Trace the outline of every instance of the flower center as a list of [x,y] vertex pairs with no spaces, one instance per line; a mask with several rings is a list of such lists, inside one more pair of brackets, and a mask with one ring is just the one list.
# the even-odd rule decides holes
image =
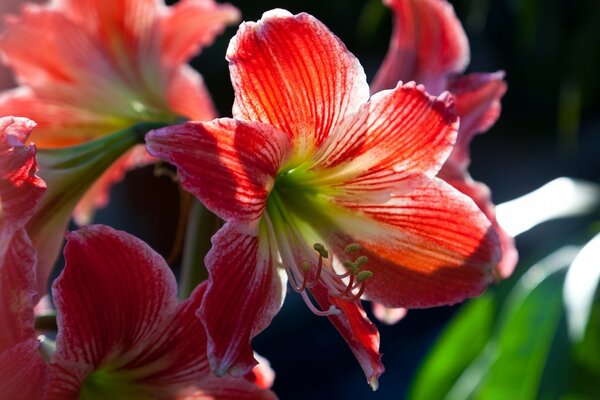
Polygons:
[[288,276],[291,287],[302,296],[308,306],[316,315],[325,316],[339,313],[335,306],[330,306],[328,310],[318,310],[306,292],[318,285],[325,287],[329,296],[346,301],[355,301],[361,297],[365,290],[366,281],[374,274],[364,268],[369,259],[364,255],[360,255],[361,247],[358,243],[351,243],[339,254],[333,254],[325,247],[321,227],[332,224],[331,215],[341,211],[339,207],[329,201],[327,189],[314,184],[314,177],[305,169],[301,167],[279,174],[268,201],[265,222],[272,233],[271,243],[275,243],[281,259],[281,263]]
[[151,393],[143,387],[129,379],[125,374],[104,368],[99,368],[84,379],[81,389],[80,395],[80,399],[84,400],[103,399],[107,399],[124,400],[133,398],[140,399],[148,399],[152,398]]

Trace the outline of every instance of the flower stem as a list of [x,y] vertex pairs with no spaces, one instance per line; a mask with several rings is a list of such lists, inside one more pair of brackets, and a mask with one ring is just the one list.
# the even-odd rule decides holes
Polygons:
[[195,288],[199,284],[208,278],[208,272],[204,263],[204,259],[211,246],[211,238],[218,229],[222,226],[223,222],[218,217],[208,210],[196,199],[194,199],[189,216],[184,247],[179,286],[179,296],[182,300],[188,298]]

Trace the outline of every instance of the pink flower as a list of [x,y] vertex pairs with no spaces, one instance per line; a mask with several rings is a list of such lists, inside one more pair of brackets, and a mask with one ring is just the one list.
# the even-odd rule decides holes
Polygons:
[[501,228],[496,220],[494,207],[489,189],[482,183],[473,181],[467,170],[470,161],[469,146],[474,135],[487,131],[499,117],[501,108],[500,101],[506,90],[503,72],[457,75],[464,71],[470,59],[468,39],[451,5],[445,0],[384,0],[384,3],[391,7],[394,14],[394,28],[388,52],[371,86],[371,93],[395,87],[398,81],[406,81],[413,80],[424,85],[429,93],[438,94],[448,89],[455,97],[457,111],[460,118],[460,126],[455,146],[448,159],[437,175],[462,192],[471,197],[492,223],[501,242],[503,256],[496,269],[498,277],[503,278],[510,276],[517,262],[518,256],[513,239]]
[[315,314],[327,316],[349,344],[374,389],[383,370],[379,353],[379,334],[362,309],[360,300],[363,296],[389,307],[425,307],[454,303],[481,293],[492,280],[492,271],[500,256],[497,239],[487,219],[469,199],[435,176],[452,149],[459,123],[447,95],[432,97],[413,82],[370,96],[362,66],[340,41],[317,19],[307,14],[292,15],[282,9],[265,13],[259,22],[245,22],[231,42],[227,54],[236,95],[232,119],[187,123],[150,132],[146,138],[149,153],[177,165],[183,186],[228,223],[213,238],[213,247],[205,259],[210,275],[206,296],[198,312],[207,332],[209,361],[217,374],[242,375],[256,363],[250,345],[251,339],[268,326],[282,304],[288,281]]
[[[20,115],[36,120],[38,128],[32,138],[40,148],[62,147],[94,139],[144,121],[174,122],[179,116],[203,120],[215,118],[214,107],[200,75],[184,63],[201,48],[209,44],[226,25],[239,20],[239,12],[232,5],[218,4],[211,0],[183,0],[169,8],[162,1],[146,0],[105,1],[101,0],[54,0],[45,5],[30,4],[23,7],[21,15],[8,18],[0,38],[0,49],[7,64],[12,67],[21,86],[0,94],[0,115]],[[100,180],[78,207],[75,215],[79,222],[87,222],[94,207],[107,204],[107,190],[113,182],[120,179],[128,168],[148,162],[148,157],[140,145],[120,159]],[[30,48],[35,42],[35,52]]]

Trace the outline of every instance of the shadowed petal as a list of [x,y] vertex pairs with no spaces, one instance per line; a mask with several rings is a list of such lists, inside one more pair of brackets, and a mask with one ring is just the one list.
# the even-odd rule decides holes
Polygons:
[[225,220],[243,221],[249,223],[248,232],[253,231],[264,210],[268,196],[279,168],[291,152],[291,144],[287,135],[267,125],[250,122],[243,122],[230,119],[220,119],[205,123],[190,122],[183,125],[168,127],[150,132],[146,137],[148,151],[151,155],[168,161],[177,166],[183,187],[196,196],[212,211]]
[[206,121],[211,120],[217,117],[217,113],[207,88],[201,75],[187,64],[177,69],[166,94],[168,103],[171,109],[177,114],[196,121]]
[[347,343],[353,353],[361,366],[367,378],[369,384],[373,390],[377,390],[378,386],[378,379],[385,369],[381,361],[381,357],[379,350],[380,339],[378,330],[369,320],[362,306],[359,301],[349,302],[332,297],[327,295],[327,290],[323,285],[319,285],[311,289],[311,293],[322,309],[328,309],[330,305],[334,305],[340,312],[340,314],[327,316]]
[[358,61],[334,35],[319,21],[307,14],[292,15],[285,10],[273,10],[265,13],[259,22],[243,22],[227,51],[233,85],[236,93],[233,114],[235,118],[267,123],[291,135],[296,145],[296,154],[301,159],[322,142],[347,114],[355,112],[368,98],[368,87],[363,70]]
[[40,343],[35,339],[31,338],[12,347],[4,352],[0,352],[0,398],[4,399],[19,400],[23,400],[42,399],[45,392],[47,366],[43,360],[38,349]]
[[334,221],[341,233],[332,232],[332,236],[340,235],[338,247],[353,241],[361,244],[369,260],[366,268],[375,274],[366,283],[366,294],[371,300],[389,307],[421,308],[455,303],[480,294],[492,280],[492,271],[500,259],[498,238],[489,222],[472,201],[441,180],[435,178],[403,195],[395,195],[387,202],[379,204],[343,204],[353,214],[339,214]]
[[456,108],[460,118],[460,126],[456,144],[446,164],[452,164],[452,166],[445,165],[445,168],[452,167],[465,171],[469,163],[469,145],[475,135],[487,131],[497,120],[501,111],[500,100],[506,91],[507,86],[504,80],[504,71],[493,73],[475,73],[454,78],[450,82],[449,89],[456,97]]
[[413,80],[424,85],[427,91],[433,94],[438,94],[446,89],[449,74],[462,72],[468,63],[469,59],[469,50],[467,37],[451,5],[445,0],[385,0],[386,4],[392,8],[394,16],[394,27],[388,52],[371,86],[372,93],[395,87],[398,81],[409,81]]
[[269,235],[265,232],[259,236],[251,236],[238,232],[235,224],[227,223],[212,239],[213,246],[207,255],[205,261],[210,274],[207,292],[198,314],[206,329],[208,340],[208,355],[212,368],[217,375],[230,374],[234,376],[244,375],[256,364],[250,344],[251,339],[267,327],[280,308],[284,298],[286,281],[285,277],[274,265],[274,252],[271,248]]

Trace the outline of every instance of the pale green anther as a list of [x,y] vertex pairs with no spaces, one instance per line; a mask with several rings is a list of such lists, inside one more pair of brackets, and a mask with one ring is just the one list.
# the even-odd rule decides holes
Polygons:
[[344,266],[353,274],[357,274],[359,271],[359,267],[353,262],[349,260],[345,260],[343,263]]
[[368,262],[368,257],[363,255],[363,256],[358,257],[354,262],[354,263],[358,269],[359,268],[364,265]]
[[358,282],[361,282],[373,276],[373,272],[367,270],[359,272],[356,276],[356,278]]
[[345,253],[349,254],[353,252],[357,252],[362,250],[362,246],[360,244],[356,243],[352,243],[348,245],[347,245],[345,249]]
[[310,266],[311,267],[309,262],[307,261],[303,261],[302,263],[302,267],[304,271],[308,272],[310,270]]
[[328,251],[323,244],[319,243],[315,243],[313,247],[315,251],[317,251],[321,257],[326,258],[328,258],[329,254]]

